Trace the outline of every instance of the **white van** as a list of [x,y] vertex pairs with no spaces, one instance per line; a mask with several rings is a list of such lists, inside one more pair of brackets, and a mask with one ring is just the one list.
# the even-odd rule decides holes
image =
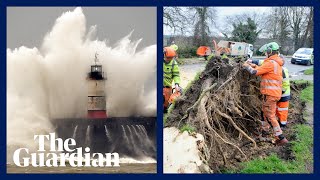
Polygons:
[[253,46],[254,45],[243,42],[241,42],[225,41],[221,40],[214,49],[220,51],[222,50],[227,52],[227,55],[234,56],[232,57],[243,56],[248,56],[250,59],[253,55]]

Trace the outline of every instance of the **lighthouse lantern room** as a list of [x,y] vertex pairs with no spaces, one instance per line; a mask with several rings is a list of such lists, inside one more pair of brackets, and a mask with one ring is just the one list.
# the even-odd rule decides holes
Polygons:
[[90,71],[87,78],[88,80],[88,103],[87,118],[93,119],[100,118],[107,118],[106,105],[105,81],[106,80],[102,67],[102,66],[99,62],[97,56],[98,55],[96,52],[95,56],[94,65],[91,65]]

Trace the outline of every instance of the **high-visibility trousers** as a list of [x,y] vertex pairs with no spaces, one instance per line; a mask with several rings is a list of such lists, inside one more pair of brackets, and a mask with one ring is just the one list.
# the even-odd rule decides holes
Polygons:
[[272,126],[274,135],[277,136],[281,135],[282,133],[282,131],[276,118],[276,111],[277,103],[280,99],[280,97],[276,97],[267,95],[264,95],[262,107],[263,113],[262,129],[265,131],[268,131],[270,127],[270,123]]
[[169,99],[172,93],[172,88],[170,87],[163,87],[163,102],[164,100],[163,104],[163,108],[165,109],[168,108],[169,104]]
[[279,120],[282,125],[286,125],[287,123],[288,112],[289,106],[289,101],[284,101],[286,102],[277,102],[277,107],[276,114],[279,119]]

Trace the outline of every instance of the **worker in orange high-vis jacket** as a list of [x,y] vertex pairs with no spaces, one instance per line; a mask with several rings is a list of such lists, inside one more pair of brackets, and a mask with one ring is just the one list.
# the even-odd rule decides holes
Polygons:
[[243,66],[250,74],[254,75],[261,76],[260,91],[263,96],[263,100],[262,109],[263,113],[262,124],[262,136],[267,136],[270,127],[269,122],[272,126],[274,135],[275,135],[276,139],[275,143],[278,145],[283,145],[288,143],[288,141],[283,134],[279,124],[276,118],[276,111],[277,103],[280,99],[282,95],[282,70],[280,65],[278,62],[283,60],[278,56],[279,46],[277,43],[269,43],[265,53],[267,57],[261,66],[255,66],[251,67],[249,63],[245,62]]
[[[287,68],[283,66],[285,62],[284,57],[280,55],[279,55],[281,59],[276,59],[280,66],[282,66],[282,78],[283,76],[282,83],[282,93],[281,98],[277,103],[276,116],[277,116],[280,123],[280,127],[283,128],[285,128],[287,124],[288,113],[289,107],[289,101],[291,97],[290,94],[290,87],[289,72]],[[263,64],[264,60],[253,60],[249,59],[247,62],[260,66]],[[254,65],[252,66],[252,65],[250,66],[255,67]]]

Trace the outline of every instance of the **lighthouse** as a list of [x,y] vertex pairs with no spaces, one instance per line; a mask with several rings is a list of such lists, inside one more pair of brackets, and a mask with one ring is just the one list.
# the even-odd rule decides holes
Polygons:
[[88,82],[88,99],[87,114],[87,118],[92,119],[98,119],[103,118],[103,119],[107,118],[106,105],[106,99],[105,84],[106,78],[102,69],[102,65],[100,64],[99,63],[97,56],[98,55],[96,52],[94,61],[94,65],[91,65],[90,71],[87,78]]
[[[106,99],[112,94],[107,94],[106,87],[107,78],[104,73],[102,64],[98,58],[98,54],[95,54],[94,61],[90,64],[88,64],[88,69],[85,73],[86,79],[87,90],[87,101],[87,113],[86,117],[77,118],[75,117],[67,117],[50,121],[55,129],[56,135],[64,141],[72,137],[77,142],[75,148],[85,147],[90,147],[90,152],[105,153],[116,152],[125,157],[131,157],[135,158],[150,157],[156,159],[156,121],[157,117],[114,117],[108,116]],[[130,137],[139,137],[138,139],[134,138],[127,138]],[[142,137],[143,142],[140,141]],[[132,146],[134,144],[134,149]]]

